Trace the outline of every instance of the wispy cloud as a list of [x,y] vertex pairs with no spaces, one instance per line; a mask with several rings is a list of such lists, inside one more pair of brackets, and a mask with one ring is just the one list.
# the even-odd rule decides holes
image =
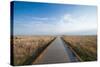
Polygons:
[[44,21],[49,20],[49,18],[43,17],[32,17],[33,20],[39,20]]
[[[34,20],[28,23],[20,24],[19,25],[17,28],[18,31],[23,33],[23,32],[26,33],[28,32],[28,34],[33,34],[37,35],[44,34],[72,34],[77,32],[77,35],[79,33],[80,34],[87,33],[88,35],[91,34],[86,32],[90,32],[92,29],[96,34],[97,25],[95,21],[93,21],[90,17],[90,19],[86,16],[74,17],[73,15],[69,14],[65,14],[61,19],[57,19],[59,20],[55,22],[55,20],[53,21],[55,24],[50,23],[52,22],[46,21],[51,19],[47,18],[34,18]],[[36,20],[38,21],[33,21]]]
[[[62,19],[62,17],[60,22],[58,26],[59,26],[58,28],[60,32],[65,33],[67,34],[68,33],[69,34],[69,33],[71,34],[71,33],[75,33],[78,32],[82,34],[88,31],[88,36],[90,34],[89,31],[93,30],[95,33],[96,34],[97,31],[97,22],[96,19],[93,19],[91,17],[88,17],[87,15],[84,15],[84,16],[74,17],[73,15],[70,14],[65,14]],[[95,30],[95,31],[94,30]],[[91,33],[92,34],[92,33]],[[93,33],[94,34],[94,33]]]

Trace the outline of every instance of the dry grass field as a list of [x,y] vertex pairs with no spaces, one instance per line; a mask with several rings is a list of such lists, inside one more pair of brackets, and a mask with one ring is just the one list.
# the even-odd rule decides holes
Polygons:
[[13,45],[12,49],[13,47],[13,51],[14,59],[13,57],[14,63],[14,65],[23,65],[25,61],[31,57],[32,56],[34,56],[38,54],[38,52],[43,50],[45,46],[46,47],[48,44],[49,43],[55,38],[52,36],[14,36],[14,38],[12,40],[13,44],[11,45]]
[[83,61],[93,61],[97,60],[97,36],[64,36],[62,37],[65,42],[68,43],[68,44],[78,55]]

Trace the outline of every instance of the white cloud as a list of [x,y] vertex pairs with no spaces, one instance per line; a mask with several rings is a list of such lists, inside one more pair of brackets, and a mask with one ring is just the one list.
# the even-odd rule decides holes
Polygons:
[[[70,14],[65,14],[65,15],[60,18],[62,19],[50,18],[44,18],[38,17],[34,17],[32,18],[38,21],[34,21],[34,20],[29,22],[29,23],[20,24],[22,23],[18,24],[18,27],[16,27],[17,25],[15,27],[15,33],[16,31],[15,35],[16,33],[23,34],[33,34],[37,35],[50,34],[50,35],[53,34],[51,35],[56,34],[73,34],[75,33],[80,34],[84,34],[82,33],[87,34],[93,34],[95,33],[96,35],[97,29],[97,22],[95,18],[96,17],[88,17],[87,15],[81,16],[76,17]],[[52,23],[48,21],[52,19],[53,19],[53,22]],[[89,32],[92,31],[92,33]],[[57,21],[54,20],[56,19]],[[54,23],[56,24],[53,24]]]
[[85,34],[85,31],[95,30],[94,29],[96,30],[94,31],[96,34],[97,29],[96,31],[97,27],[97,22],[95,18],[97,17],[91,18],[93,17],[88,17],[87,15],[76,17],[75,17],[70,14],[67,14],[62,17],[64,18],[62,18],[58,28],[59,28],[60,32],[65,33],[77,32],[81,33],[80,32],[84,31]]
[[49,20],[49,18],[43,17],[32,17],[33,20],[41,20],[46,21],[44,20]]

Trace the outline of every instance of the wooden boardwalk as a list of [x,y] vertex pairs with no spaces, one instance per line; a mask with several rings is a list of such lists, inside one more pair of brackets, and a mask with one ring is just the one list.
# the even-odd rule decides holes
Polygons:
[[62,63],[74,61],[78,61],[78,60],[74,54],[73,54],[67,46],[66,49],[64,45],[65,43],[60,39],[62,38],[58,37],[42,52],[42,54],[32,63],[35,64],[44,64],[57,63]]

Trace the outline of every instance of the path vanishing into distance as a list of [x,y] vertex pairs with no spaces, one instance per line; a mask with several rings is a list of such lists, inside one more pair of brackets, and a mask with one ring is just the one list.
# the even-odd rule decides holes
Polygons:
[[53,63],[61,63],[70,62],[74,62],[77,61],[75,62],[79,61],[77,58],[67,45],[66,43],[66,46],[64,41],[63,43],[63,41],[60,37],[59,35],[46,49],[42,52],[32,64],[46,64],[50,63],[48,64]]

